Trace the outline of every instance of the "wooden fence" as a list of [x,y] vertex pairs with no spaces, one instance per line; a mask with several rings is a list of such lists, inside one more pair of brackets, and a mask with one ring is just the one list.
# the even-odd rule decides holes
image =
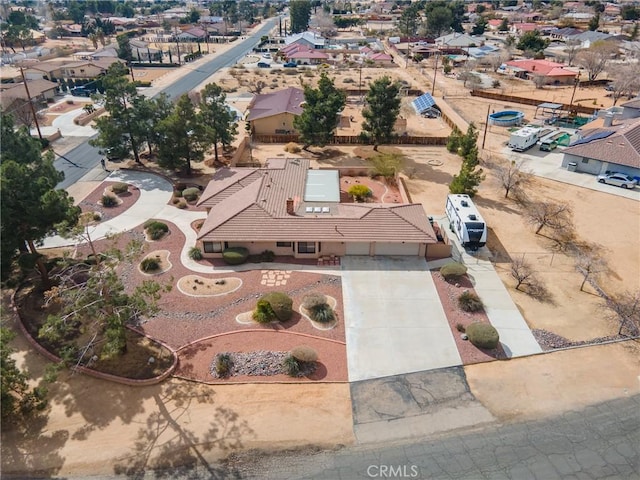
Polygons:
[[[448,137],[409,136],[409,135],[395,137],[384,143],[384,145],[418,145],[441,146],[447,145]],[[290,142],[299,143],[299,136],[296,134],[268,135],[264,134],[253,134],[253,140],[258,143],[288,143]],[[330,140],[328,144],[333,145],[370,145],[372,143],[356,134],[352,136],[335,136]]]
[[[469,93],[474,96],[491,99],[497,101],[517,103],[534,106],[537,106],[543,102],[535,98],[521,97],[479,90],[473,90]],[[599,109],[575,104],[571,105],[565,104],[560,104],[562,109],[566,111],[573,110],[579,113],[592,115]]]

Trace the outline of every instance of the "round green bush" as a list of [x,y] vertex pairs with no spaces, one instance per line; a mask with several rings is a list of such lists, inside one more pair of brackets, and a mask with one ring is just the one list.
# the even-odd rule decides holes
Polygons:
[[496,329],[491,324],[476,322],[466,326],[466,333],[472,344],[479,348],[488,349],[495,349],[499,343],[499,335]]
[[161,264],[160,260],[154,257],[148,257],[144,259],[143,259],[140,265],[141,266],[141,270],[145,272],[150,272],[155,271],[159,269]]
[[196,187],[189,187],[191,188],[184,189],[182,192],[182,196],[188,201],[195,201],[198,197],[200,193],[200,190]]
[[202,251],[197,247],[191,247],[188,253],[189,258],[193,259],[194,260],[200,260],[203,258]]
[[119,182],[121,183],[114,184],[111,188],[112,192],[116,194],[121,194],[127,192],[128,192],[129,185],[127,183]]
[[287,356],[283,362],[283,366],[288,376],[294,377],[298,377],[300,374],[300,365],[298,360],[291,355]]
[[348,190],[348,194],[356,199],[356,201],[361,202],[365,201],[365,199],[372,196],[372,192],[370,188],[364,185],[360,184],[355,184]]
[[458,298],[458,303],[461,309],[467,312],[478,312],[483,310],[484,306],[482,300],[473,292],[468,291],[464,291]]
[[222,253],[222,257],[225,262],[229,265],[238,265],[246,262],[249,256],[249,252],[247,248],[243,247],[231,247],[226,249]]
[[153,240],[157,240],[161,238],[169,231],[168,225],[162,222],[153,220],[151,221],[145,222],[144,226],[147,233],[149,237]]
[[221,377],[227,377],[230,373],[231,368],[233,363],[231,358],[228,353],[219,353],[216,357],[215,368],[217,375]]
[[442,266],[440,270],[440,274],[448,281],[457,279],[461,277],[466,274],[467,270],[466,266],[460,263],[456,262],[452,262],[446,264]]
[[102,206],[106,208],[113,207],[115,207],[118,203],[115,197],[114,197],[110,195],[103,195],[101,201]]
[[293,311],[292,307],[293,301],[286,293],[280,292],[271,292],[262,296],[260,300],[268,302],[278,320],[282,322],[286,322],[291,318]]

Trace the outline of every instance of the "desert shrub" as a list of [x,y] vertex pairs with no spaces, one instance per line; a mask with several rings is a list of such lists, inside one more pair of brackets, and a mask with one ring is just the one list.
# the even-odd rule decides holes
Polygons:
[[252,314],[252,318],[257,322],[263,324],[272,322],[277,320],[276,314],[268,301],[261,299],[257,302],[256,307]]
[[197,187],[191,187],[183,190],[182,193],[183,198],[189,202],[194,201],[198,198],[200,191]]
[[324,305],[319,305],[309,310],[310,316],[312,320],[321,323],[327,323],[331,322],[335,320],[335,313],[329,305],[325,303]]
[[368,198],[372,196],[372,192],[370,188],[364,185],[358,184],[351,186],[347,193],[356,199],[356,201],[361,202]]
[[457,279],[461,277],[466,274],[467,270],[466,266],[460,263],[456,262],[451,262],[446,264],[441,267],[440,272],[444,279],[448,281]]
[[144,259],[141,262],[140,266],[142,271],[146,272],[150,272],[155,271],[159,269],[161,264],[160,260],[154,257],[148,257]]
[[177,208],[182,209],[183,209],[187,208],[187,204],[184,200],[180,200],[176,206]]
[[488,349],[493,349],[497,347],[499,343],[499,335],[496,329],[492,325],[485,323],[475,322],[466,327],[466,333],[472,344],[479,348]]
[[348,78],[343,79],[343,83],[352,84],[350,83],[355,83],[355,80],[352,78],[348,77]]
[[100,221],[102,218],[101,214],[98,212],[94,212],[92,216],[92,220],[98,222],[96,221]]
[[172,204],[176,205],[181,202],[181,199],[177,198],[173,198],[172,200]]
[[288,376],[294,377],[298,377],[300,374],[300,365],[298,361],[292,355],[288,355],[283,362],[283,366]]
[[458,298],[458,303],[461,309],[467,312],[478,312],[483,310],[484,306],[482,300],[473,292],[468,291],[464,291]]
[[249,256],[249,252],[247,248],[243,247],[231,247],[226,249],[222,253],[222,257],[225,262],[229,265],[238,265],[246,262]]
[[200,260],[203,258],[202,251],[197,247],[191,247],[189,250],[188,254],[189,258],[193,259],[194,260]]
[[298,153],[301,151],[301,147],[297,144],[294,142],[290,142],[285,145],[284,150],[289,153]]
[[157,240],[163,237],[169,230],[168,225],[162,222],[156,221],[155,220],[151,221],[145,222],[145,229],[150,239]]
[[314,293],[316,292],[305,295],[303,299],[302,306],[306,309],[310,310],[318,306],[325,305],[327,304],[327,299],[325,295],[320,293]]
[[187,188],[186,184],[182,182],[179,182],[174,184],[174,190],[178,191],[182,191]]
[[492,87],[495,88],[499,88],[501,86],[501,82],[497,79],[492,82]]
[[291,356],[300,362],[316,362],[318,358],[317,352],[313,348],[306,346],[299,346],[294,348],[291,352]]
[[220,377],[227,377],[230,373],[231,368],[233,363],[229,354],[227,353],[220,353],[216,355],[216,361],[215,366],[216,374]]
[[280,292],[271,292],[262,296],[260,300],[268,302],[278,320],[285,322],[291,318],[293,312],[292,307],[292,300],[286,293]]
[[174,197],[178,198],[182,198],[183,194],[183,191],[181,190],[176,190],[174,193]]
[[101,201],[102,206],[106,208],[113,207],[117,205],[118,203],[115,197],[114,197],[110,195],[103,195]]
[[457,323],[456,326],[457,331],[463,333],[464,333],[466,329],[464,325],[461,323]]
[[127,192],[128,192],[129,185],[125,183],[121,182],[114,184],[111,188],[112,192],[116,194],[121,194]]
[[254,263],[269,262],[273,262],[275,258],[275,253],[269,250],[265,250],[259,254],[253,254],[249,256],[248,261]]

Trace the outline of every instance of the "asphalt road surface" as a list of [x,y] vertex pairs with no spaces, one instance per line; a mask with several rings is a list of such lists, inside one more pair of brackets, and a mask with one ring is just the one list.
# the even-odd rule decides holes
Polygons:
[[[222,68],[235,64],[240,59],[250,52],[259,44],[261,36],[266,35],[277,24],[278,16],[271,19],[251,36],[239,42],[226,52],[201,65],[196,69],[192,69],[186,74],[159,92],[168,94],[172,98],[176,98],[194,88]],[[94,136],[62,156],[57,155],[54,164],[57,169],[65,174],[65,179],[57,185],[57,189],[65,189],[77,182],[91,170],[97,166],[102,157],[99,153],[99,149],[91,146],[88,142]]]

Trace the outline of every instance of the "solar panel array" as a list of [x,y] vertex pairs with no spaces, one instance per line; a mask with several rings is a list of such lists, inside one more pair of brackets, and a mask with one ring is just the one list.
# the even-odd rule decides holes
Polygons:
[[587,136],[572,143],[570,146],[574,146],[589,143],[595,140],[603,139],[608,137],[614,133],[613,131],[601,131]]
[[431,108],[435,105],[435,101],[430,93],[425,93],[413,101],[412,104],[417,113],[421,114]]

